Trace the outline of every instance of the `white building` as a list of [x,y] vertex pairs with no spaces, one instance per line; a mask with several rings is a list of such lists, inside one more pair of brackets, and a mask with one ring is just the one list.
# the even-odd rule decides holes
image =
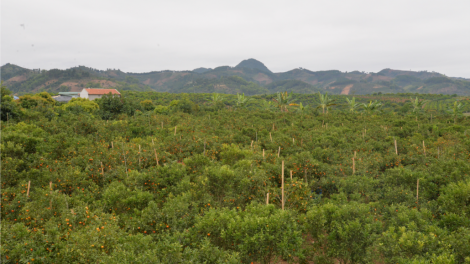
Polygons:
[[80,93],[80,98],[85,98],[90,100],[94,100],[102,97],[103,95],[111,93],[113,95],[121,97],[121,94],[115,89],[100,89],[88,88],[84,88]]

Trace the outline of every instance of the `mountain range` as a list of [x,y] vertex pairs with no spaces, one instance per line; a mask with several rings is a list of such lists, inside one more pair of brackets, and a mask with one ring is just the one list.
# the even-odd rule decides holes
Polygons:
[[296,93],[305,93],[328,92],[332,94],[346,94],[401,93],[421,93],[444,94],[470,95],[470,79],[449,77],[437,72],[419,71],[408,71],[385,69],[375,73],[367,73],[362,71],[342,72],[338,70],[314,71],[298,68],[285,72],[273,73],[261,62],[254,59],[249,59],[241,62],[234,67],[228,66],[222,66],[214,68],[198,68],[191,71],[155,71],[143,73],[129,73],[114,69],[101,70],[80,66],[64,70],[56,69],[47,70],[33,69],[28,69],[9,63],[1,66],[1,78],[6,86],[14,93],[18,95],[43,91],[53,92],[66,91],[80,91],[85,87],[97,88],[101,87],[105,88],[112,87],[122,90],[169,92],[172,93],[227,93],[231,94],[242,93],[249,95],[274,93],[280,91],[292,91]]

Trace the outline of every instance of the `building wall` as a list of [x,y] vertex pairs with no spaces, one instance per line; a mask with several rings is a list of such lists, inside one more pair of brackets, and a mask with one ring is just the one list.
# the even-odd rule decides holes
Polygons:
[[80,98],[84,98],[88,99],[88,93],[84,88],[80,93]]
[[93,100],[98,99],[102,97],[102,95],[89,95],[88,99],[91,100]]

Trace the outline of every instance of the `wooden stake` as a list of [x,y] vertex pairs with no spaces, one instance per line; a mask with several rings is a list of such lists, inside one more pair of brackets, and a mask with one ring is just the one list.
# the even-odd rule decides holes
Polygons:
[[275,129],[274,122],[273,125],[272,129],[274,132]]
[[156,161],[158,167],[159,164],[158,157],[155,149],[154,150]]
[[280,153],[281,147],[279,145],[278,156],[279,157],[280,157]]
[[353,174],[355,174],[355,158],[354,157],[352,158],[353,164]]
[[269,193],[267,193],[266,203],[268,206],[269,202]]
[[282,193],[282,210],[284,210],[284,203],[285,205],[284,201],[285,203],[284,198],[284,160],[282,160],[282,181],[281,185]]
[[397,142],[395,138],[394,142],[395,146],[396,155],[398,155],[397,146]]
[[141,166],[141,147],[139,144],[139,166]]
[[425,143],[423,139],[423,148],[424,154],[426,157],[426,154]]
[[416,204],[417,202],[417,206],[418,208],[419,196],[419,178],[417,181],[417,201]]
[[272,138],[271,131],[270,133],[270,137],[271,143],[273,141]]
[[152,145],[154,145],[154,141],[152,137]]
[[30,181],[28,181],[27,195],[29,198],[30,186]]
[[304,178],[306,185],[308,183],[307,176],[307,168],[304,168]]
[[253,139],[251,142],[251,149],[253,146]]
[[295,142],[294,138],[292,138],[293,144],[295,144]]
[[177,127],[175,125],[174,135],[176,135],[176,131]]
[[124,145],[122,142],[123,158],[124,156],[125,166],[126,172],[127,178],[128,176],[127,162],[124,149]]
[[112,148],[114,148],[113,143],[112,141],[111,144],[112,142],[111,146],[112,144]]
[[50,200],[51,198],[50,203],[50,208],[52,211],[52,181],[50,181]]
[[290,170],[290,178],[292,182],[293,171],[291,170]]

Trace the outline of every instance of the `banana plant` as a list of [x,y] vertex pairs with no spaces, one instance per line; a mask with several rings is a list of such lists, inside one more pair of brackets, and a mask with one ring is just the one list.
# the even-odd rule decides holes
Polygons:
[[302,102],[300,102],[299,107],[297,110],[299,113],[304,114],[308,109],[308,105],[303,106]]
[[381,106],[382,108],[382,103],[381,103],[376,100],[375,102],[370,101],[368,104],[363,103],[362,105],[361,105],[364,110],[370,114],[374,112],[380,111]]
[[417,114],[418,113],[421,111],[424,106],[428,101],[429,100],[422,100],[420,101],[417,96],[415,99],[414,99],[410,97],[410,99],[413,105],[413,109],[412,112]]
[[213,93],[211,97],[210,98],[212,102],[213,105],[215,105],[219,102],[223,102],[224,98],[225,97],[220,94],[214,93]]
[[275,109],[275,107],[272,101],[264,101],[263,99],[262,103],[263,101],[262,109],[265,110],[269,111],[273,109],[274,107]]
[[323,96],[319,91],[319,95],[320,103],[318,107],[316,109],[322,108],[322,111],[324,115],[325,113],[325,109],[327,109],[326,113],[328,113],[328,110],[331,106],[338,105],[333,103],[337,100],[329,99],[327,91]]
[[454,125],[456,122],[456,118],[460,116],[462,116],[463,104],[461,102],[455,101],[451,108],[450,107],[447,111],[453,116],[454,120]]
[[277,106],[279,108],[281,112],[288,112],[287,106],[299,106],[293,102],[295,101],[291,99],[292,97],[292,93],[288,94],[287,91],[285,92],[277,92],[276,98],[273,99]]
[[247,103],[253,100],[252,98],[248,97],[245,96],[243,92],[243,94],[238,94],[237,92],[237,106],[240,107],[246,107]]
[[346,98],[348,105],[350,113],[351,111],[352,113],[356,111],[356,110],[360,105],[358,102],[357,104],[354,96],[351,100],[348,98]]

